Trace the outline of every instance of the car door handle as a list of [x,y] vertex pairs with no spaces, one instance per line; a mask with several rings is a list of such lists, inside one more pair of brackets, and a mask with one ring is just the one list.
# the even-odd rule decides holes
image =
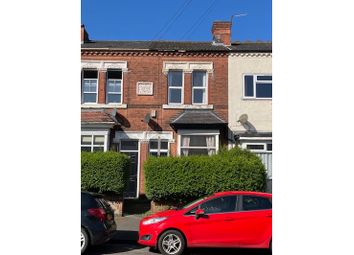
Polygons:
[[224,221],[234,221],[234,219],[232,218],[225,218]]

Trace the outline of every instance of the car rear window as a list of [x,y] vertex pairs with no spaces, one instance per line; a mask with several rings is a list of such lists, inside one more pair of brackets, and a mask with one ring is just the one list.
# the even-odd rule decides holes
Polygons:
[[268,209],[272,209],[272,205],[271,200],[265,197],[255,196],[243,196],[242,203],[242,210],[244,211],[263,210]]
[[98,203],[95,198],[91,195],[87,193],[81,193],[81,208],[84,209],[92,208],[96,208],[100,207]]

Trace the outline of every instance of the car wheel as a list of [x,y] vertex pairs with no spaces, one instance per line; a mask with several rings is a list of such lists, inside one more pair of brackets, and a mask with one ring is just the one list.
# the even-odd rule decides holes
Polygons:
[[87,233],[85,229],[81,227],[81,254],[84,253],[87,248],[89,244],[89,238]]
[[158,241],[158,248],[160,252],[164,255],[178,255],[182,254],[185,248],[186,244],[186,243],[183,236],[179,231],[173,230],[168,230],[161,235]]

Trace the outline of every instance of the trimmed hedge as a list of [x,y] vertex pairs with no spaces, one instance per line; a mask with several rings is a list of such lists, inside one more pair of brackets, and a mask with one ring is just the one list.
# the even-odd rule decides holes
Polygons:
[[130,161],[127,155],[115,152],[81,152],[81,189],[87,191],[102,193],[116,193],[114,194],[122,195],[127,183],[129,167],[130,167]]
[[227,151],[223,151],[216,155],[210,156],[169,157],[149,157],[144,166],[145,176],[146,194],[149,199],[161,202],[185,202],[220,191],[235,190],[264,191],[265,187],[265,168],[258,156],[248,151],[237,148]]

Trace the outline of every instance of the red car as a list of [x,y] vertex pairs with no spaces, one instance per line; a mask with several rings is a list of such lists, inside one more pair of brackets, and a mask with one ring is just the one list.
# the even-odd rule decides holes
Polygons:
[[230,248],[234,247],[243,248],[267,248],[271,249],[272,237],[272,195],[267,193],[253,192],[229,191],[216,193],[209,197],[200,199],[187,205],[182,208],[163,211],[142,219],[140,223],[139,236],[138,243],[144,245],[156,248],[164,255],[181,255],[186,247],[217,247]]

